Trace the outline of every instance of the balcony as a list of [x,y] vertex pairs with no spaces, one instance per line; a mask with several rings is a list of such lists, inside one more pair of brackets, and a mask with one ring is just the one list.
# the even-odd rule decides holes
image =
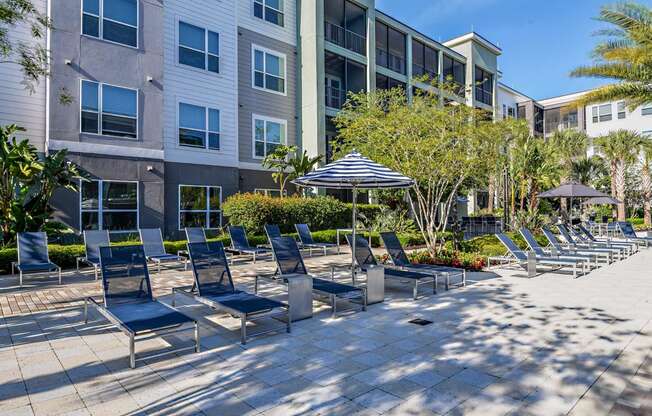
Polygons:
[[390,53],[380,48],[376,48],[376,64],[383,67],[387,68],[393,71],[398,73],[405,74],[405,61],[404,57],[398,56]]
[[438,79],[438,75],[436,72],[430,71],[423,66],[415,63],[413,63],[412,74],[413,76],[418,77],[425,75],[427,75],[429,79],[434,80],[432,79],[436,80]]
[[479,87],[476,87],[475,92],[475,97],[476,101],[478,101],[484,104],[492,106],[493,102],[493,96],[492,92],[488,91],[485,90]]
[[329,86],[326,86],[325,96],[326,106],[327,107],[335,109],[341,109],[343,105],[346,100],[346,90]]
[[325,40],[361,55],[366,55],[366,37],[337,25],[326,21],[324,22],[325,34]]

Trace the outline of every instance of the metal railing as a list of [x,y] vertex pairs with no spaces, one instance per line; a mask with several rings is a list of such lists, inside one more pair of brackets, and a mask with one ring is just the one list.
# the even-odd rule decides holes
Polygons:
[[492,105],[493,103],[493,94],[490,92],[483,89],[477,86],[475,90],[476,94],[476,100],[480,102],[488,105]]
[[376,64],[405,75],[405,58],[390,53],[380,48],[376,48]]
[[431,79],[438,79],[438,75],[436,72],[430,71],[423,66],[413,63],[412,75],[415,76],[421,76],[426,75]]
[[325,39],[330,42],[362,55],[366,55],[366,37],[329,22],[325,21],[324,23],[325,33]]

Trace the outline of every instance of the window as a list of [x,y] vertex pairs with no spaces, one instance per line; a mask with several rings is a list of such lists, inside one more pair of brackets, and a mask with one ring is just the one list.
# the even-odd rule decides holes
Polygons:
[[254,0],[254,16],[263,20],[280,26],[284,26],[283,0]]
[[81,132],[111,136],[137,138],[137,120],[138,94],[136,90],[109,85],[86,80],[81,80]]
[[488,105],[492,105],[493,101],[493,75],[487,71],[477,66],[476,65],[475,72],[475,87],[476,99],[480,102]]
[[641,133],[643,136],[648,137],[652,139],[652,130],[643,130]]
[[196,26],[179,21],[178,48],[178,59],[180,64],[186,65],[211,72],[219,73],[219,34]]
[[617,110],[618,114],[617,115],[618,119],[625,119],[626,117],[626,109],[625,102],[623,101],[617,103]]
[[80,196],[80,229],[87,230],[131,231],[139,228],[138,189],[138,182],[97,180],[99,181],[82,181]]
[[406,38],[404,34],[380,22],[376,22],[376,63],[379,65],[405,75],[406,70],[405,65],[405,46]]
[[612,120],[612,114],[611,103],[601,105],[592,107],[592,121],[593,123],[609,121]]
[[454,91],[457,95],[464,96],[465,94],[465,75],[466,73],[465,64],[458,61],[446,55],[444,55],[442,64],[443,68],[443,77],[446,82],[452,82],[454,87]]
[[652,105],[647,105],[641,109],[641,114],[644,115],[652,115]]
[[345,0],[329,0],[324,2],[324,32],[325,40],[362,55],[366,55],[366,37],[367,23],[366,10],[353,2]]
[[201,186],[179,185],[179,230],[184,229],[186,227],[200,227],[213,229],[221,227],[221,187],[217,186]]
[[439,71],[438,66],[438,51],[430,47],[419,41],[413,39],[412,44],[413,74],[415,76],[421,76],[426,75],[432,79],[436,79]]
[[274,151],[277,147],[286,143],[286,121],[254,115],[253,117],[254,133],[254,158],[264,158],[268,154]]
[[[276,198],[280,197],[281,195],[280,189],[273,189],[255,188],[254,193],[263,195]],[[287,190],[283,190],[283,196],[287,196]]]
[[508,107],[508,117],[511,118],[516,118],[516,111],[514,107]]
[[137,0],[82,0],[83,4],[82,21],[82,34],[129,46],[133,47],[137,47],[138,41],[138,4]]
[[180,146],[185,146],[205,148],[213,150],[220,150],[220,114],[219,110],[211,108],[183,103],[179,103],[179,116],[178,137]]
[[253,87],[285,94],[285,83],[286,61],[284,55],[253,46]]
[[376,75],[376,89],[392,89],[398,87],[406,91],[406,85],[405,83],[386,76],[378,73]]

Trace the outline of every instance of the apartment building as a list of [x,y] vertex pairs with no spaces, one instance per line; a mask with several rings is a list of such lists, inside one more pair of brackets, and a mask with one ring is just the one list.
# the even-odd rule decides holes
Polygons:
[[[51,16],[55,28],[45,41],[52,53],[52,74],[32,96],[21,89],[17,68],[0,67],[3,106],[0,115],[0,123],[15,122],[29,128],[26,135],[42,152],[67,148],[71,159],[89,173],[93,180],[81,183],[81,193],[62,191],[55,197],[56,217],[77,230],[100,228],[118,232],[144,227],[161,227],[167,236],[178,237],[185,226],[221,227],[223,221],[221,208],[223,199],[239,191],[279,195],[278,187],[260,161],[279,144],[297,145],[312,155],[331,157],[336,130],[332,120],[342,106],[348,93],[401,86],[410,98],[416,89],[432,89],[432,85],[415,81],[416,76],[451,80],[459,87],[451,93],[441,91],[442,99],[487,110],[496,118],[515,117],[526,119],[535,134],[545,135],[564,126],[592,130],[606,127],[607,107],[597,106],[597,122],[593,126],[593,108],[569,111],[563,99],[538,101],[500,82],[499,59],[503,50],[475,32],[440,43],[375,8],[375,0],[239,0],[235,1],[129,0],[42,0],[41,5]],[[622,121],[617,103],[611,109],[613,122]],[[482,195],[470,200],[471,210],[482,207]],[[641,109],[641,131],[652,130],[645,127],[648,109]],[[62,94],[72,97],[71,104],[59,99]],[[333,193],[343,199],[351,197],[345,193]],[[16,36],[28,36],[28,32],[17,31]],[[635,115],[624,112],[628,122]]]

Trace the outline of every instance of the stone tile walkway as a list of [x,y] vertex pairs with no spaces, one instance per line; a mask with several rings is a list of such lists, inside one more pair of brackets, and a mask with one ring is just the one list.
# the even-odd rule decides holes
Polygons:
[[[268,415],[526,415],[640,415],[652,412],[652,326],[652,296],[652,249],[578,279],[563,274],[551,273],[527,280],[521,270],[496,269],[489,272],[470,274],[471,285],[412,301],[409,289],[388,288],[386,303],[370,306],[369,311],[333,318],[324,310],[311,319],[295,323],[292,333],[261,337],[242,347],[238,342],[237,321],[191,303],[177,303],[182,311],[201,319],[202,353],[174,353],[172,349],[192,344],[191,333],[149,339],[137,344],[138,368],[128,369],[126,337],[93,312],[88,324],[84,324],[80,303],[85,295],[100,295],[99,286],[90,276],[64,276],[64,285],[60,287],[42,280],[29,281],[34,287],[18,290],[13,277],[0,277],[0,415],[100,415],[145,414]],[[152,275],[156,295],[163,301],[170,302],[169,287],[190,283],[190,272],[171,270]],[[250,291],[253,271],[272,271],[269,261],[252,266],[235,266],[236,284]],[[347,264],[346,255],[309,258],[307,268],[326,273],[330,264]],[[421,327],[407,322],[417,316],[434,322]],[[283,299],[278,287],[265,286],[264,293]]]

